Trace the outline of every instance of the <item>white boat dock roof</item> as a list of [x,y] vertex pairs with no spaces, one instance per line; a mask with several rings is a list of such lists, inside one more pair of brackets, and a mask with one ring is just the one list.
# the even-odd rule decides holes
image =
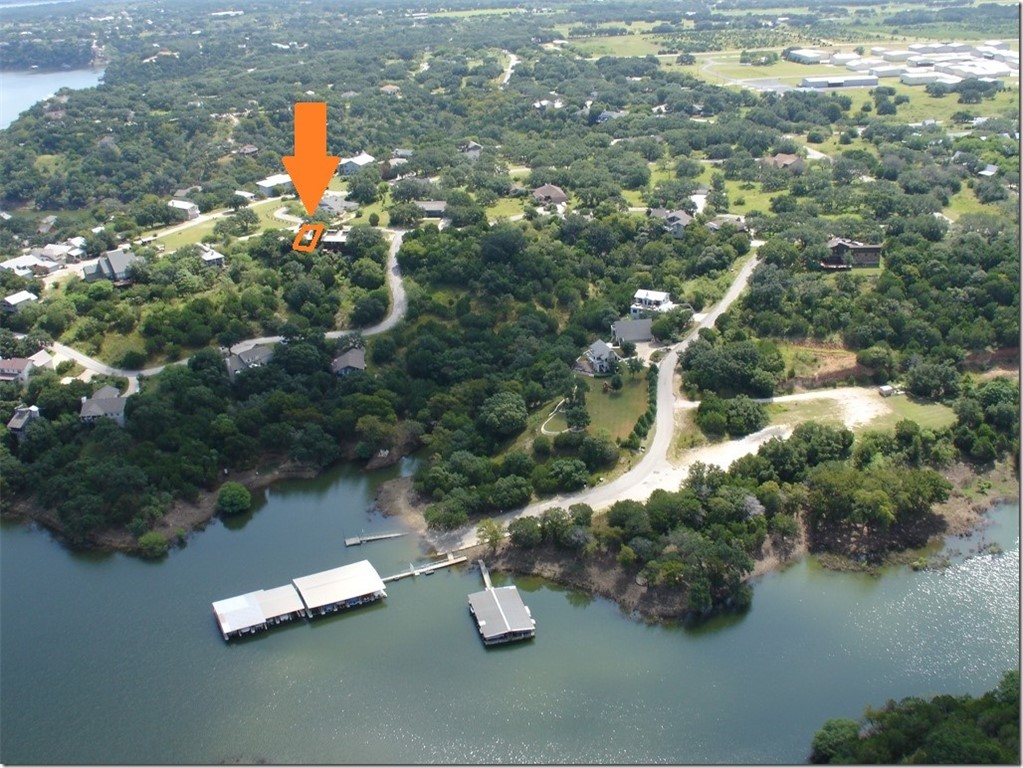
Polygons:
[[492,588],[470,594],[468,598],[484,641],[490,641],[509,634],[534,631],[535,625],[515,586]]
[[225,638],[233,633],[256,627],[262,627],[266,622],[258,597],[261,591],[249,593],[219,601],[213,603],[213,609]]
[[352,564],[294,579],[293,582],[307,608],[313,609],[338,603],[379,592],[385,594],[385,586],[379,575],[367,559]]
[[261,590],[255,594],[263,614],[267,620],[291,614],[304,612],[305,608],[301,598],[293,585],[290,584],[268,590]]

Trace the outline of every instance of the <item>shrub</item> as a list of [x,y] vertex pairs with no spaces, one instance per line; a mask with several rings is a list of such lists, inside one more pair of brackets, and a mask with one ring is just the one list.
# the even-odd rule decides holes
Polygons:
[[216,508],[218,513],[227,516],[237,515],[248,511],[251,507],[251,494],[246,487],[237,482],[229,481],[222,485],[218,494]]
[[139,551],[142,556],[151,559],[155,559],[163,556],[167,553],[168,545],[166,540],[160,533],[153,531],[149,531],[138,538],[137,542]]

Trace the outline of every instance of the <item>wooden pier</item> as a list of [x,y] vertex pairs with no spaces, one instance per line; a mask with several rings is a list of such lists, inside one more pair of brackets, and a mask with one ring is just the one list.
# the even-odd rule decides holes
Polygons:
[[403,531],[398,533],[379,534],[366,536],[348,537],[344,539],[346,547],[356,546],[375,541],[397,538],[406,535]]
[[481,572],[485,587],[488,589],[492,589],[492,583],[490,578],[489,571],[483,561],[479,560],[478,562]]
[[463,563],[467,561],[467,557],[463,556],[456,556],[452,553],[447,553],[446,559],[416,567],[410,563],[410,570],[393,575],[382,580],[386,583],[399,580],[408,577],[412,577],[422,575],[429,575],[437,570]]

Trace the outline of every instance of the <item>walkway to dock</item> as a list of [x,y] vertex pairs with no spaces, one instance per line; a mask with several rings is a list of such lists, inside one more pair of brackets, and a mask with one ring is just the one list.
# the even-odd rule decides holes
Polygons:
[[407,535],[403,531],[397,533],[379,534],[366,536],[348,537],[344,539],[346,547],[354,546],[358,546],[364,543],[401,537]]
[[476,562],[478,562],[486,589],[492,589],[492,583],[490,578],[489,571],[486,566],[482,559]]
[[436,570],[467,562],[467,557],[463,556],[456,556],[452,553],[447,553],[446,559],[418,567],[413,566],[410,562],[410,570],[393,575],[382,580],[386,583],[399,580],[407,577],[432,574]]

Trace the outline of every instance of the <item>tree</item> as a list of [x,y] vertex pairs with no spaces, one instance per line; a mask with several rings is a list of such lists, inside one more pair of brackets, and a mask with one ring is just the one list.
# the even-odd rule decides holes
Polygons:
[[141,555],[149,559],[156,559],[166,555],[168,548],[168,544],[163,535],[155,531],[149,531],[140,536],[137,543]]
[[586,407],[581,405],[570,407],[566,413],[566,421],[570,429],[579,430],[584,429],[590,424],[590,416]]
[[528,414],[525,403],[521,395],[511,392],[499,392],[486,400],[481,407],[478,422],[481,428],[499,437],[506,437],[519,433],[525,428]]
[[814,763],[829,763],[834,759],[844,755],[854,746],[858,738],[860,727],[857,721],[844,718],[834,718],[826,721],[814,736],[810,760]]
[[504,526],[499,522],[491,518],[485,518],[477,524],[477,535],[482,542],[486,544],[491,553],[495,553],[505,535]]
[[508,531],[511,539],[514,545],[525,548],[530,548],[538,546],[543,542],[543,534],[540,523],[536,517],[530,516],[514,519],[508,526]]
[[218,493],[216,508],[219,513],[226,516],[233,516],[247,512],[251,507],[252,500],[250,491],[242,484],[232,481],[223,483]]
[[348,198],[363,205],[368,205],[378,200],[378,187],[380,180],[379,170],[375,166],[361,169],[348,180]]

